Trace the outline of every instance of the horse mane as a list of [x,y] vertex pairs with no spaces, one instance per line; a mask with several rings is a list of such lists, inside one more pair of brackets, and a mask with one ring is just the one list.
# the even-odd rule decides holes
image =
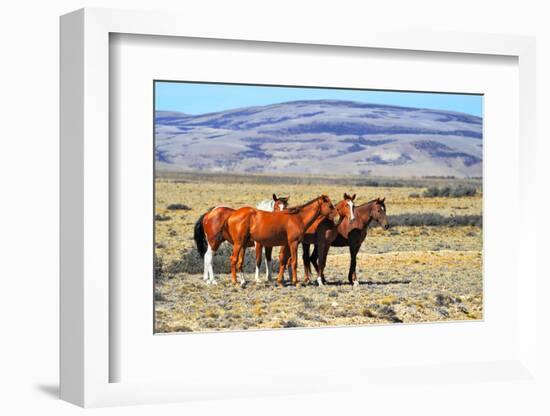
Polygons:
[[294,214],[299,212],[300,211],[305,207],[311,204],[319,199],[321,197],[317,197],[305,203],[300,205],[288,208],[286,212],[290,214]]
[[386,209],[385,204],[386,203],[378,199],[380,198],[376,198],[371,200],[356,207],[357,208],[358,208],[372,204],[376,203],[376,202],[380,203],[380,204],[384,209],[384,210]]

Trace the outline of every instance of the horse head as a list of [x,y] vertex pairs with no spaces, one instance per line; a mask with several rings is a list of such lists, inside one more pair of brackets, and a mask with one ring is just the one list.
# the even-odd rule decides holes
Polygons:
[[372,218],[376,221],[385,229],[389,229],[389,224],[388,219],[386,214],[385,197],[383,198],[377,198],[373,203],[371,210],[371,214]]
[[319,201],[320,212],[320,216],[321,215],[332,221],[335,221],[339,215],[330,198],[326,195],[322,195],[316,199]]
[[278,197],[276,196],[278,195],[274,194],[272,195],[274,203],[273,209],[274,207],[274,212],[283,211],[288,208],[288,202],[290,197],[289,196],[283,197]]
[[351,196],[344,192],[343,200],[336,205],[336,209],[340,217],[340,219],[347,218],[350,223],[355,220],[354,203],[356,197],[356,193]]

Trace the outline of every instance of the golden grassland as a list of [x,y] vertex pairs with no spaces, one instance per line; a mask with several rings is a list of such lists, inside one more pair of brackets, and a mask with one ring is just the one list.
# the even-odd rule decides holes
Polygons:
[[[209,208],[216,205],[240,206],[255,205],[272,194],[289,195],[291,204],[303,203],[322,193],[328,194],[336,204],[345,192],[357,194],[357,205],[379,196],[385,197],[390,224],[393,216],[431,213],[445,216],[482,215],[482,197],[436,198],[411,197],[411,193],[421,194],[424,189],[416,187],[371,187],[326,183],[318,180],[311,183],[291,183],[287,180],[233,177],[229,179],[180,175],[176,177],[156,179],[155,188],[155,252],[159,267],[155,284],[155,324],[157,332],[201,331],[290,327],[308,327],[386,323],[481,319],[483,302],[482,273],[482,229],[478,226],[397,226],[387,231],[377,227],[369,229],[369,234],[359,253],[357,269],[360,285],[357,289],[347,284],[348,248],[331,248],[326,268],[327,287],[310,286],[277,288],[272,282],[266,282],[262,268],[262,283],[255,283],[253,277],[253,249],[247,252],[246,270],[248,283],[244,288],[231,286],[228,271],[231,246],[225,242],[214,260],[214,271],[219,284],[207,287],[202,280],[202,261],[194,248],[193,229],[196,219]],[[170,204],[183,204],[190,209],[168,209]],[[302,265],[300,260],[298,278],[302,277]],[[279,253],[276,247],[274,257]]]

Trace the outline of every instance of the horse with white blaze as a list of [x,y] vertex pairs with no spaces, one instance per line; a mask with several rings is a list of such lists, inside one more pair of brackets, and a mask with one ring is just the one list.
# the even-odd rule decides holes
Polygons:
[[[196,222],[194,228],[194,238],[197,249],[200,255],[204,260],[204,281],[208,284],[217,284],[214,275],[212,263],[213,263],[213,258],[221,244],[225,241],[233,243],[230,236],[222,230],[225,222],[236,209],[226,206],[221,205],[212,208],[200,216]],[[289,196],[285,197],[278,197],[274,193],[271,199],[263,200],[257,205],[257,209],[272,212],[285,210],[288,206]],[[266,276],[269,280],[271,276],[271,248],[266,248]],[[256,280],[259,281],[259,272],[257,269]],[[256,250],[260,249],[260,257],[262,247],[257,245]]]

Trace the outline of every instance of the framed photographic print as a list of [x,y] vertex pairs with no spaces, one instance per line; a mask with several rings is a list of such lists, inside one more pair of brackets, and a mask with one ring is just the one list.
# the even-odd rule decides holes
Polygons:
[[[534,230],[528,226],[529,176],[533,169],[534,43],[530,38],[465,34],[390,33],[374,29],[330,32],[314,25],[307,35],[292,26],[283,32],[274,25],[242,25],[245,35],[233,33],[228,23],[209,27],[168,14],[86,9],[61,17],[61,243],[61,397],[82,407],[286,394],[368,391],[387,396],[389,383],[405,396],[413,382],[429,393],[437,383],[464,382],[464,390],[484,384],[488,397],[499,397],[498,382],[507,381],[510,389],[536,384]],[[517,225],[501,232],[513,211]],[[438,400],[453,392],[442,390]]]
[[[482,170],[483,140],[482,95],[409,92],[348,89],[162,81],[154,80],[155,110],[155,329],[157,333],[337,326],[376,323],[424,322],[483,319],[482,249]],[[323,202],[334,208],[324,216],[322,210]],[[284,279],[283,263],[288,264],[290,278]],[[273,266],[273,248],[279,253]],[[294,277],[294,268],[301,271],[299,279]],[[255,255],[246,257],[247,247]]]

